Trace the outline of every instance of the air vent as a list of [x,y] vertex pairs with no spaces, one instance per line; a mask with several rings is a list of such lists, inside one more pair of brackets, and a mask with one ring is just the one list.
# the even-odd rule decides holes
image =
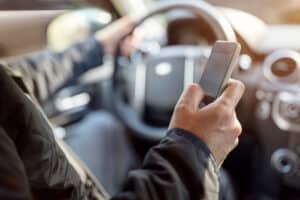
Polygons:
[[300,81],[300,55],[298,52],[290,50],[278,50],[269,55],[265,60],[263,67],[264,67],[264,74],[266,78],[273,82],[285,83],[289,84],[293,84]]

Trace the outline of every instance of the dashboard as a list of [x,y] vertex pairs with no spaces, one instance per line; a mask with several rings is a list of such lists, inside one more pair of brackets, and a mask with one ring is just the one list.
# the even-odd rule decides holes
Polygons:
[[[259,154],[258,155],[261,170],[258,174],[263,175],[267,182],[261,181],[261,188],[270,185],[270,181],[275,177],[283,181],[283,185],[290,186],[296,188],[300,188],[300,36],[300,25],[267,25],[259,19],[247,13],[232,9],[218,8],[224,13],[231,23],[237,35],[238,40],[242,46],[242,53],[240,58],[239,67],[234,76],[238,79],[242,80],[247,86],[246,94],[242,100],[238,109],[238,114],[246,133],[254,135],[258,143]],[[217,38],[206,23],[201,19],[188,15],[184,19],[181,14],[177,19],[176,14],[172,13],[168,27],[168,45],[190,44],[195,45],[212,45]]]

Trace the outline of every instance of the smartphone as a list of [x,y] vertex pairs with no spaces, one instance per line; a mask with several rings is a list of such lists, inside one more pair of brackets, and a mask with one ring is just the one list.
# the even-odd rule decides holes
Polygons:
[[214,45],[212,49],[211,53],[207,61],[199,83],[205,93],[204,103],[206,104],[210,103],[216,99],[221,94],[225,87],[234,70],[237,65],[240,53],[241,48],[239,43],[235,42],[225,41],[217,41]]

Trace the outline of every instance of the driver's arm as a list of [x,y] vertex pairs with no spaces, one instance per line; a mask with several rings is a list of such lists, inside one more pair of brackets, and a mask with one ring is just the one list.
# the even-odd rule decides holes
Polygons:
[[[182,95],[175,109],[167,136],[155,147],[146,156],[143,167],[130,173],[126,187],[123,192],[111,199],[116,200],[147,200],[218,199],[218,169],[228,154],[238,144],[238,137],[241,132],[241,127],[236,117],[234,109],[242,95],[244,89],[242,84],[236,81],[231,81],[229,85],[221,97],[213,103],[199,110],[199,103],[204,95],[198,85],[191,85]],[[8,197],[16,196],[20,199],[32,199],[28,191],[35,192],[39,195],[52,197],[56,195],[71,196],[75,199],[81,199],[89,193],[83,189],[79,177],[66,158],[55,141],[50,127],[40,111],[34,107],[31,101],[22,94],[20,89],[14,84],[0,68],[0,84],[3,95],[0,105],[4,106],[0,114],[0,138],[2,138],[0,145],[0,153],[4,159],[0,166],[3,170],[0,182],[0,189],[5,189],[0,195],[1,199],[9,199]],[[11,177],[19,177],[18,182],[12,181]],[[28,186],[28,177],[32,185]],[[26,170],[25,175],[24,166]]]
[[231,80],[227,88],[222,95],[213,103],[199,109],[199,105],[203,97],[203,93],[199,86],[195,84],[186,89],[182,95],[175,109],[170,125],[170,129],[167,136],[162,140],[160,144],[150,150],[145,159],[142,169],[133,171],[129,175],[129,179],[126,187],[123,193],[111,199],[114,200],[171,200],[218,199],[219,184],[218,171],[227,156],[238,143],[238,138],[241,132],[241,126],[235,114],[235,108],[239,101],[244,91],[244,87],[242,83]]
[[26,87],[33,96],[40,102],[47,100],[56,90],[64,85],[68,81],[75,79],[88,70],[95,67],[102,65],[103,61],[103,47],[99,44],[93,36],[92,38],[77,44],[71,47],[65,51],[60,53],[56,53],[50,50],[46,50],[24,57],[8,60],[3,63],[5,65],[17,75],[20,75]]
[[[124,17],[105,28],[99,31],[92,37],[71,47],[63,52],[57,53],[49,50],[45,50],[31,55],[5,61],[0,64],[7,66],[11,70],[13,74],[20,75],[28,91],[40,102],[47,100],[56,90],[63,86],[66,82],[77,78],[85,72],[91,69],[103,65],[103,58],[105,54],[113,54],[118,41],[121,38],[130,31],[135,22],[133,18],[129,17]],[[129,46],[131,45],[130,41],[125,45]],[[128,49],[129,48],[123,47],[124,49]]]

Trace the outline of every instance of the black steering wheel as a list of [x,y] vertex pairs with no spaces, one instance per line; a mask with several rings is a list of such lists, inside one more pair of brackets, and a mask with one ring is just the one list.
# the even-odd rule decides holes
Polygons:
[[[156,141],[164,137],[167,129],[166,124],[160,124],[159,121],[163,121],[166,117],[165,114],[169,117],[181,92],[186,85],[200,80],[202,70],[207,58],[207,47],[183,45],[175,46],[167,46],[163,47],[147,43],[146,48],[136,50],[125,63],[120,53],[120,46],[122,40],[119,43],[117,53],[115,57],[115,68],[113,78],[113,105],[116,113],[126,126],[132,130],[138,136],[146,140]],[[139,20],[136,26],[132,29],[131,33],[146,20],[156,15],[168,12],[174,10],[184,10],[192,13],[196,16],[202,18],[211,28],[218,40],[236,41],[236,36],[231,26],[224,16],[214,7],[202,1],[195,0],[173,1],[164,1],[155,5],[153,9]]]

